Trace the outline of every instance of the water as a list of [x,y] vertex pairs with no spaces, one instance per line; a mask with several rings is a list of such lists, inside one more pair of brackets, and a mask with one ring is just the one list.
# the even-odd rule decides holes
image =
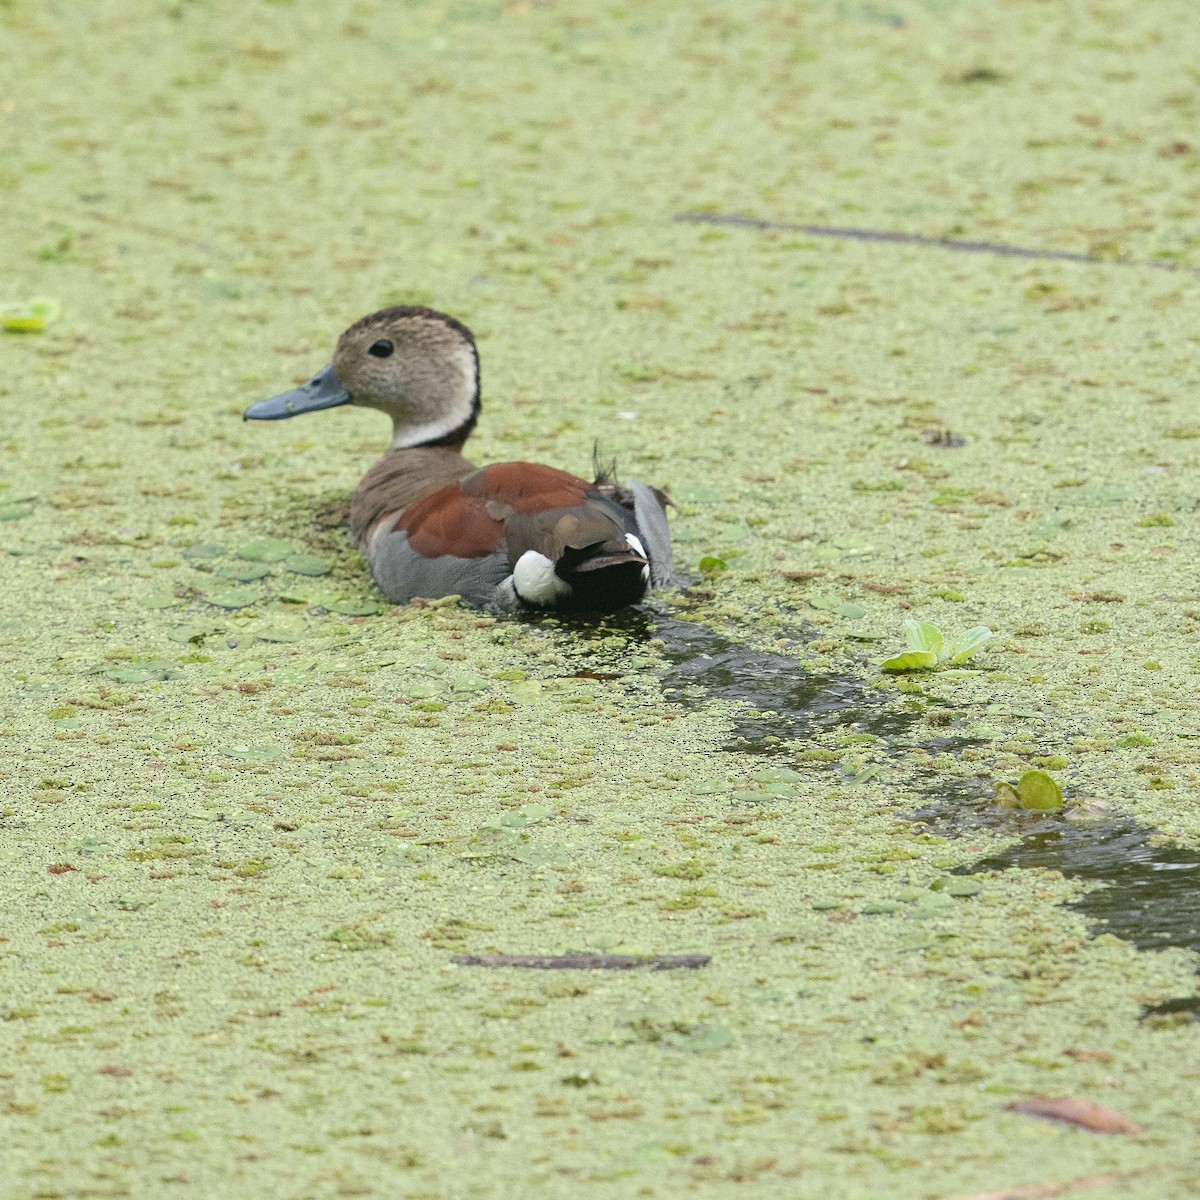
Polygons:
[[1175,846],[1155,844],[1156,835],[1125,817],[1099,822],[1071,822],[1060,818],[1050,827],[1027,833],[1021,842],[972,866],[972,870],[1043,867],[1061,871],[1065,876],[1102,884],[1072,905],[1093,923],[1093,932],[1110,932],[1146,951],[1171,946],[1200,952],[1200,853]]
[[897,709],[891,694],[865,688],[860,680],[846,676],[810,673],[801,659],[783,654],[759,651],[695,623],[660,618],[655,624],[654,634],[666,644],[661,652],[670,665],[662,677],[664,691],[670,698],[690,707],[699,707],[714,698],[733,703],[733,748],[745,750],[770,747],[763,739],[796,740],[832,728],[849,728],[889,740],[908,734],[926,707],[920,702]]
[[[1094,933],[1109,932],[1145,951],[1174,947],[1200,952],[1200,852],[1160,843],[1158,835],[1126,817],[1075,822],[1060,814],[1043,816],[1000,809],[965,786],[941,793],[912,815],[947,835],[966,835],[983,827],[1022,835],[1018,843],[963,870],[1050,868],[1099,885],[1071,906],[1088,918]],[[909,746],[916,721],[930,710],[929,701],[904,700],[898,707],[893,694],[869,689],[854,677],[808,672],[798,657],[761,651],[695,623],[643,612],[575,629],[585,644],[591,635],[621,631],[637,642],[659,638],[668,666],[661,677],[664,694],[688,707],[701,708],[714,698],[731,702],[733,728],[725,749],[740,751],[791,751],[788,743],[839,727],[874,734],[896,751]],[[1146,1010],[1148,1015],[1200,1013],[1200,998],[1184,998]],[[948,731],[946,736],[923,739],[920,744],[932,753],[952,752],[971,742]]]

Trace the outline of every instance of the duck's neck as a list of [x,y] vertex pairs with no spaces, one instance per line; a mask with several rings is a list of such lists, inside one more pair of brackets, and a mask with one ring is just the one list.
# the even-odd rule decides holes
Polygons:
[[442,448],[460,451],[476,424],[478,413],[477,408],[465,418],[450,416],[416,426],[395,420],[391,448],[395,450]]
[[417,500],[446,485],[457,482],[476,467],[462,456],[462,441],[454,445],[394,447],[375,463],[360,482],[351,503],[350,526],[352,535],[363,549],[374,534],[388,527],[392,519]]

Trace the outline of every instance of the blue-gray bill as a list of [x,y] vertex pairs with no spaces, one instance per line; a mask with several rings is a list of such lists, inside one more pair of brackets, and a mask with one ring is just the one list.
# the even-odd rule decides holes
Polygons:
[[322,410],[351,403],[351,396],[341,384],[331,364],[325,367],[306,383],[299,387],[253,404],[243,414],[245,420],[275,420],[284,419],[303,413]]

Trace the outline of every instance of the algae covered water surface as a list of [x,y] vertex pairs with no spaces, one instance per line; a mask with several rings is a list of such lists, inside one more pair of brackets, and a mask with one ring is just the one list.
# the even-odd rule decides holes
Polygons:
[[[60,307],[44,331],[0,334],[0,780],[0,1196],[8,1197],[789,1196],[944,1198],[989,1194],[1172,1198],[1197,1192],[1195,953],[1086,920],[1097,872],[1003,857],[1028,820],[956,818],[1035,766],[1058,778],[1076,815],[1197,849],[1197,316],[1197,29],[1191,5],[957,0],[816,3],[310,2],[0,2],[4,293],[19,328]],[[343,409],[275,426],[242,426],[245,404],[312,375],[344,326],[373,307],[430,302],[473,326],[484,362],[478,460],[536,458],[584,472],[596,439],[632,475],[671,491],[678,558],[696,584],[631,621],[499,621],[452,605],[390,609],[343,531],[347,495],[387,438],[377,416]],[[969,671],[882,677],[910,618],[996,632]],[[455,957],[707,955],[692,970],[537,970],[456,965]],[[1036,1094],[1083,1097],[1118,1111],[1144,1132],[1103,1136],[1005,1109]],[[918,235],[916,243],[675,219],[700,212],[821,228]],[[936,241],[1020,246],[1076,259],[968,252]]]

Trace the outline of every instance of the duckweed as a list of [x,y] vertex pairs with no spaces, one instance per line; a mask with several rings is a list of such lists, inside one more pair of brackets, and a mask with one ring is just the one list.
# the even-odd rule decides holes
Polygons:
[[[1072,742],[1071,787],[1193,843],[1195,588],[1189,578],[1194,440],[1164,435],[1186,424],[1192,273],[1134,266],[1161,253],[1194,267],[1195,153],[1163,153],[1189,121],[1187,5],[985,5],[946,0],[818,5],[435,3],[246,6],[167,2],[140,24],[98,19],[89,5],[0,4],[0,26],[16,46],[3,117],[45,161],[3,163],[11,292],[70,288],[71,325],[5,341],[8,454],[1,455],[0,674],[6,1053],[0,1174],[14,1194],[611,1195],[974,1195],[1114,1174],[1131,1199],[1195,1194],[1194,1131],[1178,1097],[1196,1068],[1195,1038],[1137,1023],[1142,999],[1193,995],[1195,959],[1086,936],[1075,877],[997,868],[974,899],[929,890],[1005,837],[1088,834],[1042,812],[968,820],[973,778],[1008,779]],[[345,530],[345,500],[389,434],[379,414],[348,408],[276,425],[241,425],[239,409],[322,364],[338,324],[383,302],[429,302],[466,320],[480,337],[487,401],[471,450],[481,462],[533,457],[582,473],[600,435],[629,476],[668,486],[679,561],[704,581],[617,619],[484,619],[451,603],[359,620],[327,605],[380,600]],[[1000,629],[985,674],[903,673],[876,689],[865,639],[922,612]],[[664,699],[662,631],[678,615],[777,653],[745,711],[715,693],[724,661]],[[1109,240],[1108,265],[668,220],[684,204],[849,227],[1079,251]],[[456,968],[452,954],[584,954],[603,944],[652,956],[696,949],[712,956],[702,976]],[[1099,1097],[1149,1128],[1151,1140],[1074,1137],[1000,1112],[1000,1090]],[[229,561],[270,566],[252,608],[212,607]],[[122,684],[103,673],[171,659],[180,677]],[[914,812],[955,806],[945,842],[923,841]],[[292,547],[271,561],[233,553],[263,533]],[[426,715],[401,702],[419,678],[446,708]],[[809,592],[868,611],[857,619],[804,603]],[[499,822],[528,803],[554,814],[519,828]],[[653,874],[694,858],[709,870],[697,881]],[[226,750],[267,745],[288,751],[262,763]],[[332,567],[318,577],[288,567],[307,555]],[[701,555],[739,569],[696,572]],[[811,185],[793,202],[787,170]],[[1137,730],[1154,746],[1115,747]]]

